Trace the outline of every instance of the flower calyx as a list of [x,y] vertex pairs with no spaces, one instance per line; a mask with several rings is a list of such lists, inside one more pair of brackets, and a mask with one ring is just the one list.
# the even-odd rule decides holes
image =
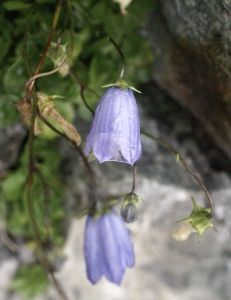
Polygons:
[[47,117],[52,120],[61,127],[69,139],[75,143],[78,147],[81,143],[81,137],[75,127],[59,114],[55,107],[55,105],[53,101],[54,98],[64,98],[64,97],[56,95],[48,96],[45,94],[41,92],[37,92],[38,105],[39,109],[43,116]]
[[96,220],[100,218],[100,217],[108,213],[112,213],[113,209],[113,207],[118,201],[118,199],[114,199],[105,201],[98,200],[96,201],[88,207],[83,210],[78,216],[78,218],[80,218],[86,215],[89,215],[93,217],[95,221]]
[[178,221],[179,222],[187,222],[191,224],[196,230],[198,233],[198,244],[200,241],[201,236],[206,229],[210,227],[214,228],[216,230],[212,222],[211,208],[204,208],[198,205],[192,196],[192,200],[194,208],[193,209],[190,215],[186,218]]
[[68,44],[67,43],[62,45],[58,43],[52,42],[49,50],[47,54],[47,57],[53,62],[55,67],[58,67],[62,65],[63,63],[63,65],[59,70],[60,74],[64,77],[69,74],[70,70],[70,68],[68,64],[64,64],[64,62],[67,58],[66,49]]
[[51,42],[51,45],[47,54],[48,57],[53,61],[55,66],[57,67],[58,66],[65,60],[67,56],[66,51],[67,44],[63,44],[63,45],[55,43],[56,42]]
[[131,88],[130,89],[135,91],[139,93],[141,93],[140,91],[133,87],[128,85],[128,84],[123,77],[120,77],[115,83],[111,83],[107,85],[102,86],[103,88],[108,87],[118,87],[122,88],[126,93],[127,88]]

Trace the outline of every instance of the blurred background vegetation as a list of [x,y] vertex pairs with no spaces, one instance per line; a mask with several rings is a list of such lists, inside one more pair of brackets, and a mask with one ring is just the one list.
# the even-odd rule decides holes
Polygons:
[[[40,72],[47,72],[51,70],[67,57],[71,47],[71,36],[73,37],[74,49],[71,57],[68,62],[68,67],[48,76],[37,79],[35,84],[36,90],[49,95],[59,95],[63,97],[54,100],[58,112],[71,123],[75,115],[84,120],[92,120],[92,114],[84,105],[81,95],[81,88],[86,87],[84,94],[87,102],[94,111],[99,100],[88,88],[101,96],[104,91],[101,86],[114,82],[118,79],[122,63],[121,58],[114,46],[109,40],[108,35],[118,44],[125,57],[125,78],[130,85],[138,87],[140,83],[151,80],[153,56],[149,45],[145,38],[145,31],[143,27],[147,13],[155,8],[154,1],[150,0],[133,0],[127,8],[127,15],[122,15],[119,4],[109,0],[100,1],[96,0],[74,0],[69,2],[63,1],[60,15],[49,52],[41,67]],[[31,196],[33,200],[33,210],[28,205],[26,187],[28,183],[29,165],[28,134],[17,159],[13,166],[1,175],[0,196],[0,221],[7,228],[7,233],[14,242],[20,237],[32,249],[36,252],[38,239],[43,245],[42,251],[50,268],[55,268],[55,262],[54,253],[61,249],[65,240],[63,226],[64,214],[63,203],[65,188],[60,179],[60,161],[59,150],[56,143],[58,136],[50,129],[41,125],[43,129],[43,133],[33,139],[34,145],[33,149],[35,173],[31,187]],[[1,130],[18,122],[22,123],[22,118],[13,103],[26,96],[26,83],[33,74],[48,42],[55,11],[59,1],[51,0],[38,0],[30,1],[22,0],[20,1],[4,1],[0,13],[0,126]],[[21,290],[29,299],[36,293],[45,292],[48,282],[40,262],[36,259],[33,264],[28,266],[22,265],[12,285],[12,289]],[[32,224],[35,219],[39,237],[36,238]],[[33,278],[41,278],[34,282]],[[83,141],[87,138],[82,136]]]

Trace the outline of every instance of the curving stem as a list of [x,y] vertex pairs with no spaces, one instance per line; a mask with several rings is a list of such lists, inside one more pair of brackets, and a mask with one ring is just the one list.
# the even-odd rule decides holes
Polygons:
[[122,67],[120,75],[120,78],[123,78],[124,74],[125,64],[125,58],[123,53],[115,41],[110,37],[109,38],[109,39],[115,47],[120,55],[122,60]]
[[178,158],[176,159],[181,161],[185,167],[189,172],[196,180],[200,186],[201,186],[205,193],[207,197],[208,201],[211,211],[211,217],[213,217],[214,210],[214,206],[210,195],[208,191],[202,182],[199,178],[191,169],[183,158],[178,152],[177,150],[176,150],[167,143],[157,138],[146,132],[142,130],[139,132],[145,136],[157,142],[174,153],[176,156]]

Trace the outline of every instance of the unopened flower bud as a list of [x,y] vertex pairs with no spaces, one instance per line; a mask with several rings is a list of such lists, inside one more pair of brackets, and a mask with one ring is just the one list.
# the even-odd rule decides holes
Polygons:
[[122,206],[121,209],[121,216],[126,223],[131,223],[135,221],[136,219],[137,221],[138,215],[138,209],[137,205],[136,205],[133,203],[129,203],[127,204]]
[[121,208],[120,215],[121,213],[121,216],[126,223],[130,223],[136,221],[138,217],[138,201],[143,199],[140,197],[132,192],[125,195],[124,202]]

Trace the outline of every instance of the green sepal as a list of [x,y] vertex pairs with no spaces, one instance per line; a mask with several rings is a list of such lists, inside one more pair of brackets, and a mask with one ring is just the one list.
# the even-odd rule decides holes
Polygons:
[[56,42],[51,42],[51,45],[49,50],[47,54],[47,58],[48,57],[53,61],[55,66],[59,66],[67,57],[66,50],[67,44],[62,45],[60,44],[54,43]]
[[125,92],[127,88],[129,88],[139,93],[141,93],[140,91],[133,87],[128,85],[128,84],[125,80],[124,78],[120,77],[115,83],[111,83],[107,85],[102,86],[103,88],[106,87],[118,87],[123,88],[123,89]]
[[64,96],[56,95],[51,95],[50,97],[54,98],[52,99],[59,98],[64,98],[62,99],[66,98]]
[[196,202],[192,196],[193,207],[194,206],[193,210],[190,215],[186,218],[178,221],[179,222],[188,222],[197,230],[198,234],[198,244],[200,241],[201,236],[206,229],[210,227],[213,227],[214,229],[214,226],[212,222],[211,208],[204,208],[199,206]]
[[124,202],[123,205],[125,205],[129,203],[133,203],[134,205],[138,206],[138,201],[144,201],[141,197],[132,192],[130,192],[130,193],[122,195],[122,196],[126,197],[124,198]]
[[45,94],[42,92],[38,92],[36,93],[37,95],[39,107],[40,110],[43,111],[43,109],[49,106],[54,106],[54,104],[53,99],[58,98],[65,98],[65,97],[58,95],[53,95],[49,96]]
[[89,207],[85,209],[79,214],[78,213],[78,218],[82,217],[85,215],[91,215],[96,220],[105,214],[110,213],[112,212],[112,208],[118,201],[118,199],[111,199],[113,200],[103,201],[99,201],[101,200],[96,201]]

